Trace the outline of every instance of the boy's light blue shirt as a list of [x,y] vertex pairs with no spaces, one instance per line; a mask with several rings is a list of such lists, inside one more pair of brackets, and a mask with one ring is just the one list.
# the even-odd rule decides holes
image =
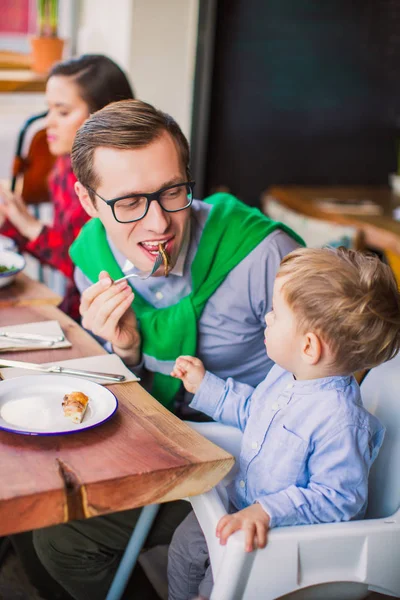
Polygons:
[[209,414],[214,420],[238,427],[244,432],[239,462],[239,473],[228,489],[231,502],[238,511],[258,501],[271,517],[270,527],[342,521],[363,517],[367,505],[368,477],[369,471],[383,441],[384,429],[379,420],[367,412],[362,405],[359,386],[352,376],[341,376],[303,381],[294,379],[292,374],[275,365],[262,383],[255,388],[235,381],[230,378],[225,381],[208,372],[190,406]]

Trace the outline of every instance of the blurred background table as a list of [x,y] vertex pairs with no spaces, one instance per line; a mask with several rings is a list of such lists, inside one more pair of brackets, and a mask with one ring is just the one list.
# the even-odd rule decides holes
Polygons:
[[[272,197],[288,208],[303,215],[344,225],[350,225],[359,229],[363,236],[365,245],[384,253],[399,282],[400,280],[400,222],[394,218],[393,211],[400,206],[400,196],[393,193],[389,187],[381,186],[351,186],[347,187],[335,186],[324,187],[288,186],[273,186],[264,192],[261,199],[262,209],[267,212],[268,197]],[[317,202],[325,199],[350,200],[355,204],[359,201],[368,200],[379,206],[381,210],[380,214],[362,214],[362,208],[358,211],[341,213],[339,207],[337,212],[328,212]]]

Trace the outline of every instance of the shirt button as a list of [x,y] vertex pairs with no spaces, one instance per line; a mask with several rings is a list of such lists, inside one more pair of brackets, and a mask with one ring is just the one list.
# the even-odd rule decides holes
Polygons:
[[253,442],[252,445],[252,449],[256,449],[258,448],[258,444],[257,442]]
[[164,296],[162,292],[161,291],[157,291],[155,295],[158,300],[162,300]]
[[289,383],[286,387],[287,390],[288,388],[288,390],[293,388],[294,386],[294,385],[292,382],[290,385]]
[[243,480],[242,479],[239,483],[240,487],[243,489],[245,486],[245,481]]
[[272,410],[274,411],[279,409],[279,405],[276,401],[271,407]]

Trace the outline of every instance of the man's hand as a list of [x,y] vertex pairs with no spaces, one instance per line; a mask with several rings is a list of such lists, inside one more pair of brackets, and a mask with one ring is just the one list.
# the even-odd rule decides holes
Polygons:
[[258,502],[248,507],[235,513],[222,517],[218,523],[216,530],[216,535],[220,540],[220,545],[225,545],[229,536],[236,531],[241,530],[245,531],[245,551],[250,552],[254,549],[265,547],[267,542],[267,533],[269,528],[270,518]]
[[3,221],[7,218],[21,234],[30,240],[36,239],[39,235],[44,225],[30,213],[22,198],[18,195],[7,192],[2,188],[0,188],[0,214]]
[[173,371],[171,372],[171,376],[181,379],[186,390],[191,393],[195,394],[200,386],[206,372],[203,364],[201,360],[197,358],[189,356],[180,356],[176,361]]
[[118,355],[129,365],[137,365],[140,361],[140,349],[141,339],[135,314],[131,307],[134,297],[133,291],[126,280],[117,284],[113,283],[107,272],[101,271],[98,282],[85,290],[82,295],[80,307],[80,313],[82,317],[82,326],[94,334],[103,338],[112,344],[113,350]]

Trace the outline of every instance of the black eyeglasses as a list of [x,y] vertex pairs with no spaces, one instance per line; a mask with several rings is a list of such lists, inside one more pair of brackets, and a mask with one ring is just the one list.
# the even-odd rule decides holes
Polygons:
[[171,213],[177,212],[186,209],[192,204],[193,196],[194,181],[189,181],[165,187],[155,192],[147,194],[133,194],[113,199],[107,200],[102,197],[90,187],[86,185],[86,189],[102,200],[111,207],[115,220],[121,223],[128,223],[138,221],[144,218],[148,212],[151,201],[156,201],[164,211]]

